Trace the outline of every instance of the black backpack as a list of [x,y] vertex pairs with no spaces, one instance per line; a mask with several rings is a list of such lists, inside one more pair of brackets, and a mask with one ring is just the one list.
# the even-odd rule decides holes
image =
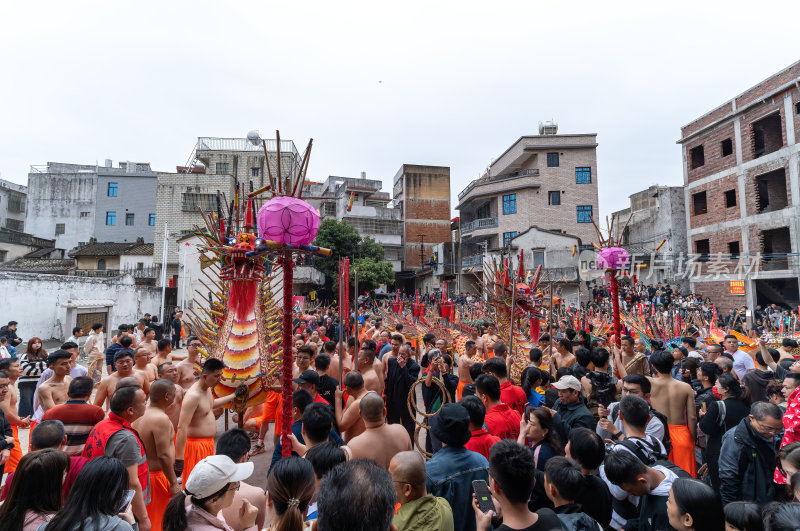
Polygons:
[[593,518],[582,512],[578,513],[562,514],[557,514],[564,531],[601,531],[601,527]]
[[601,371],[590,371],[587,376],[592,386],[592,390],[590,398],[596,400],[605,407],[607,407],[616,400],[616,389],[617,379],[611,376],[607,372]]
[[641,462],[648,466],[661,466],[670,470],[676,474],[679,478],[692,478],[691,474],[686,471],[674,463],[668,460],[668,456],[662,453],[659,448],[655,443],[655,437],[652,442],[648,439],[638,439],[651,450],[652,457],[645,454],[639,446],[629,438],[625,438],[617,444],[621,445],[632,452]]

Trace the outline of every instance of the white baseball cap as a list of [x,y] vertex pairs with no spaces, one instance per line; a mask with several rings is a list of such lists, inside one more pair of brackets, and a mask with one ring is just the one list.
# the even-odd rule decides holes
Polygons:
[[201,460],[193,468],[186,482],[185,490],[196,499],[206,498],[221,490],[228,484],[249,478],[253,474],[254,466],[253,462],[235,463],[226,455],[212,455]]
[[569,375],[565,375],[552,385],[554,388],[562,390],[569,389],[581,391],[582,387],[580,381],[576,377]]

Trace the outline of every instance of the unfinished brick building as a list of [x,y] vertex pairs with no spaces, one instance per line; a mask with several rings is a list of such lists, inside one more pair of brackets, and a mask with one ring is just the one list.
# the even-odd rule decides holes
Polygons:
[[[679,143],[682,147],[689,251],[708,259],[700,275],[691,279],[692,289],[710,298],[724,309],[745,305],[751,310],[757,305],[774,303],[795,308],[800,300],[798,292],[800,219],[799,155],[796,135],[800,122],[800,61],[682,127]],[[736,294],[729,283],[733,280],[745,280],[745,295]],[[748,256],[759,260],[755,268],[742,267]]]

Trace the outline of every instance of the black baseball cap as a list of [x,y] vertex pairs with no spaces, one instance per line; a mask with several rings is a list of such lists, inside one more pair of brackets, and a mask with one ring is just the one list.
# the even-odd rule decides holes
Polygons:
[[320,378],[318,373],[314,370],[309,369],[302,372],[298,378],[293,378],[294,383],[311,384],[318,386],[320,382]]

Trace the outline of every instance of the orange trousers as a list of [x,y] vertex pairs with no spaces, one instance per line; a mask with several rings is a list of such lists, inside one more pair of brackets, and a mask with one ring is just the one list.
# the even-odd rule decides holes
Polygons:
[[151,501],[146,507],[147,513],[151,523],[151,531],[162,531],[162,521],[165,510],[171,498],[169,487],[169,483],[163,471],[149,471]]
[[192,470],[197,463],[206,457],[213,455],[215,450],[214,445],[214,437],[209,437],[199,438],[187,437],[184,453],[184,468],[182,476],[182,484],[185,489],[186,483]]
[[672,449],[669,454],[669,460],[687,472],[693,477],[697,476],[695,450],[695,442],[692,438],[687,425],[668,425]]
[[455,401],[461,400],[463,387],[469,382],[465,382],[460,380],[459,381],[456,392],[456,396]]
[[14,448],[10,452],[10,456],[4,467],[4,473],[10,473],[15,471],[19,462],[23,455],[19,439],[17,426],[11,426],[14,442]]

